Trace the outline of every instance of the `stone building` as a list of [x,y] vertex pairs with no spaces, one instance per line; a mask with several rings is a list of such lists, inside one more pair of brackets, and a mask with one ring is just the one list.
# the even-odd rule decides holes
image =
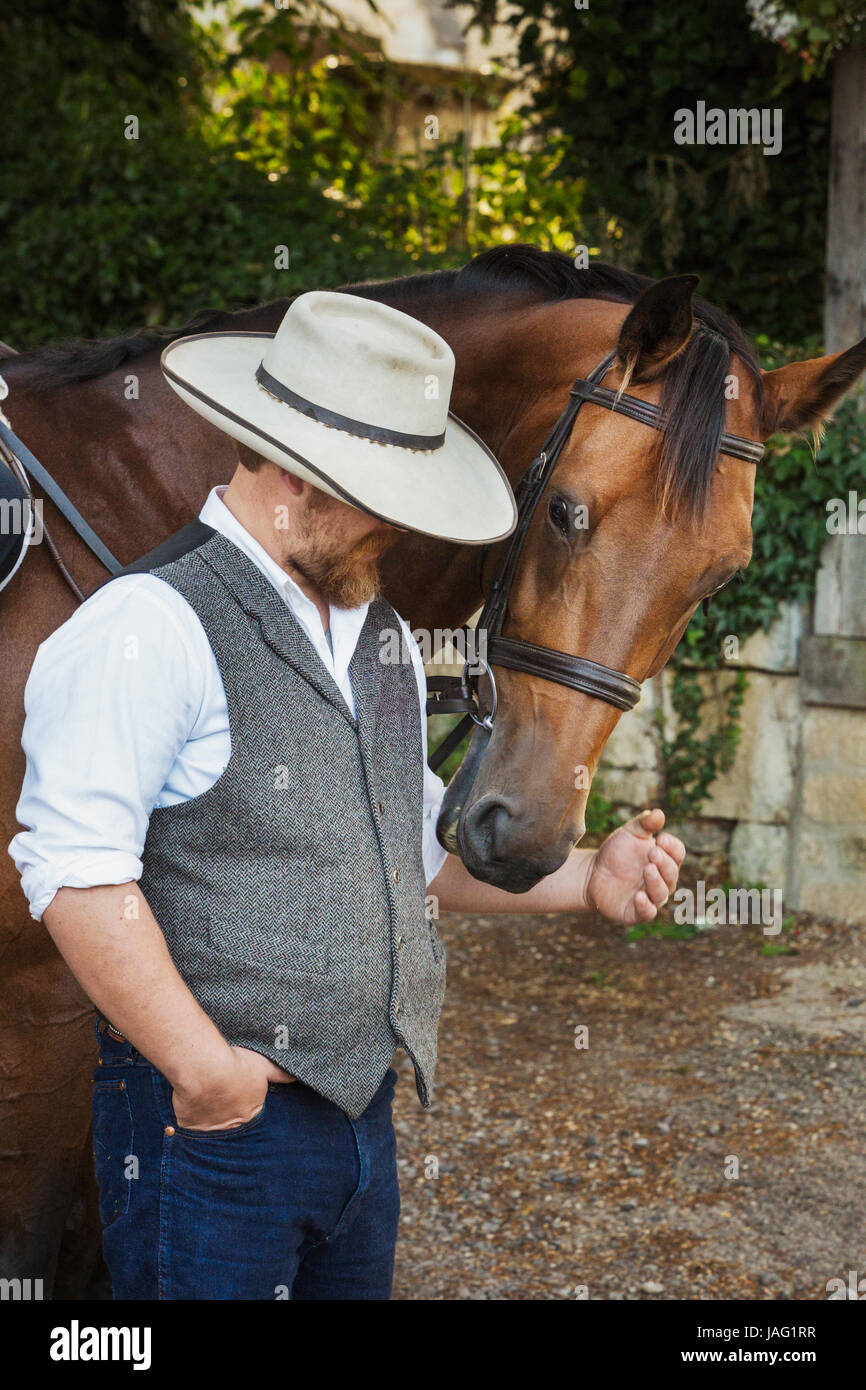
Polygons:
[[374,16],[365,0],[332,0],[333,7],[354,27],[368,35],[406,80],[407,99],[383,111],[384,137],[402,152],[423,147],[425,117],[432,112],[439,117],[441,138],[449,139],[468,131],[471,147],[495,142],[496,123],[512,98],[512,86],[501,71],[501,63],[516,50],[515,32],[507,25],[495,25],[488,40],[481,37],[477,27],[464,32],[471,12],[465,5],[447,9],[442,0],[388,0]]
[[[378,0],[378,14],[363,0],[329,0],[330,9],[353,35],[368,55],[383,54],[402,89],[400,97],[386,100],[379,112],[379,140],[403,153],[422,149],[430,140],[425,134],[425,119],[432,114],[439,120],[439,138],[450,139],[467,132],[471,148],[495,142],[497,121],[519,93],[504,71],[504,64],[516,49],[516,34],[509,25],[497,24],[485,38],[477,28],[466,29],[472,10],[464,4],[448,9],[442,0]],[[242,0],[248,8],[261,8],[263,0]],[[275,57],[272,65],[279,71],[282,59]]]

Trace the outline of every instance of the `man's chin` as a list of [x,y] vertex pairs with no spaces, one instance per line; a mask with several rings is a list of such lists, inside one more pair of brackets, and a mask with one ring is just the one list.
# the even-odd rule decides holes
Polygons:
[[343,562],[325,566],[297,567],[308,581],[315,586],[325,601],[338,607],[350,609],[358,607],[376,597],[381,590],[381,577],[378,563],[372,564],[368,561],[361,565],[350,566]]
[[[396,538],[396,533],[372,533],[365,536],[341,554],[333,551],[334,544],[340,544],[334,528],[328,537],[326,525],[323,534],[319,533],[308,547],[305,554],[293,557],[293,563],[308,581],[317,588],[322,598],[338,607],[355,608],[375,598],[381,590],[381,560]],[[315,516],[319,511],[327,513],[328,508],[318,500],[309,510]]]
[[378,569],[374,575],[362,575],[338,582],[327,588],[325,595],[328,601],[338,607],[351,609],[373,600],[379,593],[381,585]]

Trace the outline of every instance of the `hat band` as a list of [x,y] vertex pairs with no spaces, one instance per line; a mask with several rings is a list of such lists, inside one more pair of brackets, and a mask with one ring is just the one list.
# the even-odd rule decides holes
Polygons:
[[445,442],[445,431],[435,436],[412,434],[365,423],[318,405],[292,391],[266,370],[262,361],[254,373],[259,384],[273,396],[321,424],[339,429],[347,433],[378,442],[416,450],[433,450],[441,448]]

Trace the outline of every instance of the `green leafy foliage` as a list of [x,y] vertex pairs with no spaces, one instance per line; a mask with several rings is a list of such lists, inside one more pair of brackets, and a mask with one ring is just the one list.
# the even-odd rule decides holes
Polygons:
[[754,29],[780,47],[779,75],[780,85],[824,75],[833,56],[843,48],[866,43],[866,7],[861,0],[747,0],[746,6]]
[[693,939],[700,934],[700,930],[696,925],[688,923],[678,923],[668,918],[657,917],[652,922],[643,922],[631,927],[626,935],[626,940],[630,942],[651,938],[680,941]]
[[[427,139],[419,131],[415,150],[398,152],[388,145],[384,114],[412,98],[412,81],[317,0],[297,0],[279,11],[217,5],[218,21],[203,24],[189,7],[169,0],[125,0],[112,4],[73,0],[55,23],[56,8],[39,5],[0,17],[5,82],[17,98],[0,115],[4,168],[0,207],[5,236],[0,272],[1,336],[19,350],[50,339],[115,333],[143,323],[181,323],[201,308],[234,307],[325,287],[459,264],[492,241],[531,236],[540,246],[572,247],[582,186],[551,178],[562,152],[557,140],[527,151],[519,122],[506,121],[500,144],[468,153],[461,139]],[[277,263],[280,246],[288,249],[288,267]]]
[[588,796],[585,814],[586,835],[589,840],[602,839],[620,823],[621,817],[616,813],[613,802],[605,795],[603,773],[596,773]]
[[[790,73],[782,84],[777,70],[780,49],[752,28],[745,5],[716,0],[690,5],[635,5],[632,0],[611,0],[581,8],[555,0],[468,0],[481,22],[508,22],[519,35],[519,71],[533,91],[521,114],[526,129],[538,128],[544,138],[567,137],[557,177],[586,182],[581,218],[589,243],[606,258],[654,276],[690,271],[701,275],[701,292],[750,327],[796,343],[819,330],[822,311],[830,89],[828,77],[810,72],[811,82]],[[779,154],[765,158],[759,145],[676,145],[673,138],[675,112],[694,109],[698,100],[722,109],[781,108],[784,144]]]

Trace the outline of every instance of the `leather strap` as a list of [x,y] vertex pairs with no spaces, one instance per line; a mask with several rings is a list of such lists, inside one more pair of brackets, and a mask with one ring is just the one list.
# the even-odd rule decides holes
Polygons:
[[[465,714],[444,739],[437,746],[429,756],[429,766],[433,772],[437,772],[448,757],[473,727],[475,722],[469,714]],[[440,712],[438,708],[430,709],[428,705],[428,714]],[[464,704],[461,708],[465,708]]]
[[[659,406],[625,393],[620,394],[589,379],[578,378],[572,385],[569,393],[582,401],[587,401],[603,406],[612,412],[622,414],[662,432],[665,428],[664,418]],[[760,463],[765,451],[763,444],[725,431],[721,436],[719,448],[722,453],[747,462]]]
[[17,458],[22,466],[54,503],[68,522],[92,552],[112,575],[119,574],[122,566],[47,471],[7,424],[0,420],[0,437],[6,446]]
[[427,714],[463,713],[473,702],[473,691],[469,683],[464,680],[459,680],[452,676],[446,677],[427,677]]
[[577,657],[521,640],[504,637],[490,637],[488,641],[488,658],[491,664],[546,679],[605,701],[624,711],[634,708],[640,698],[641,684],[628,675],[582,657]]

